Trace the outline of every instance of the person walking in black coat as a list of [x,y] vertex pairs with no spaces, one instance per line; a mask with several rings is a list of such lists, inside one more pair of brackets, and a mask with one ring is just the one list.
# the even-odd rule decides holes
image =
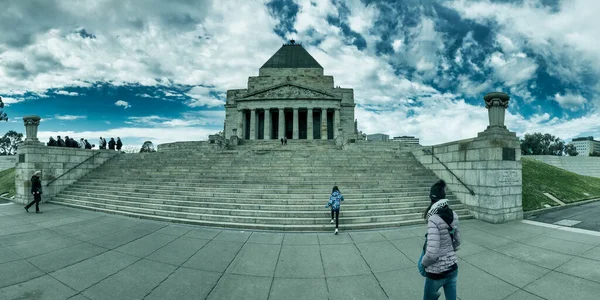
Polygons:
[[119,151],[120,151],[123,145],[122,140],[121,142],[120,137],[117,137],[116,146],[116,150]]
[[34,197],[34,200],[26,206],[24,208],[27,212],[30,207],[34,204],[36,205],[36,213],[42,213],[39,209],[39,203],[41,200],[42,191],[41,178],[40,180],[41,171],[36,171],[32,177],[31,178],[31,192]]
[[57,139],[56,146],[61,147],[65,147],[65,143],[64,140],[62,140],[61,136],[57,136]]
[[85,144],[84,148],[87,149],[92,149],[92,145],[87,141],[87,139],[84,140],[84,146]]
[[109,150],[115,150],[115,147],[116,143],[114,139],[115,138],[111,138],[109,142],[108,141]]

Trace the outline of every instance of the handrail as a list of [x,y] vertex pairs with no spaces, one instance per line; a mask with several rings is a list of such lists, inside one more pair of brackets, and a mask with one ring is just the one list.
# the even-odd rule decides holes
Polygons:
[[59,176],[49,182],[48,182],[46,186],[50,186],[49,185],[57,180],[66,174],[75,169],[84,163],[93,158],[98,154],[100,153],[99,150],[98,152],[94,152],[93,155],[83,161],[65,172]]
[[474,191],[467,186],[463,181],[446,166],[438,157],[434,155],[433,151],[433,147],[432,145],[431,150],[427,149],[422,149],[422,151],[426,154],[430,154],[434,158],[441,164],[445,167],[445,169],[453,175],[465,188],[469,191],[471,195],[475,195]]

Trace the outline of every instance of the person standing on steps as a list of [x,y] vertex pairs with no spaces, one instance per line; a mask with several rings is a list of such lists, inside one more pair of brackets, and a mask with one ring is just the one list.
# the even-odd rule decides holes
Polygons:
[[284,143],[284,139],[282,138],[279,140],[281,141],[281,145],[285,144]]
[[284,145],[287,145],[287,137],[284,137],[283,140]]
[[116,146],[116,150],[119,151],[120,151],[123,145],[122,140],[121,142],[120,137],[117,137]]
[[330,223],[332,224],[334,221],[334,214],[335,216],[335,221],[336,227],[334,233],[334,234],[338,234],[339,222],[339,217],[340,207],[341,201],[344,201],[344,198],[339,189],[337,186],[334,186],[328,202],[326,206],[324,207],[331,207],[331,219]]
[[39,209],[39,203],[41,200],[42,188],[40,176],[41,175],[41,171],[36,171],[31,178],[31,192],[34,197],[34,200],[26,206],[24,207],[27,212],[30,207],[34,204],[36,205],[36,213],[42,213]]
[[439,180],[430,188],[430,198],[431,202],[424,214],[428,228],[426,237],[425,252],[422,258],[422,264],[426,274],[423,300],[436,300],[440,297],[439,289],[443,287],[446,300],[457,300],[457,285],[458,269],[456,253],[460,244],[460,236],[458,228],[459,222],[457,214],[451,210],[446,199],[445,188],[446,184],[443,180]]
[[107,149],[111,150],[115,150],[115,147],[116,143],[114,139],[115,138],[110,138],[110,140],[108,144],[109,148]]

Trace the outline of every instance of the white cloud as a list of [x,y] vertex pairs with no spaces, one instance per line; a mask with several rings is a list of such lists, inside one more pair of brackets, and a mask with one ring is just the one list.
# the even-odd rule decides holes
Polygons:
[[56,92],[55,93],[55,94],[69,96],[77,96],[80,94],[76,92],[69,92],[67,91],[61,90]]
[[536,71],[538,67],[536,63],[524,53],[516,53],[508,55],[498,52],[494,52],[487,58],[485,63],[494,70],[494,76],[508,86],[515,86],[533,79]]
[[[191,107],[200,107],[204,106],[209,107],[215,107],[220,106],[225,104],[225,101],[219,99],[215,97],[212,93],[217,92],[213,89],[200,86],[195,86],[184,94],[192,98],[192,100],[187,101],[186,104]],[[224,94],[218,93],[222,96]]]
[[20,97],[21,98],[6,97],[2,97],[2,102],[7,106],[9,106],[11,104],[17,103],[25,101],[25,99]]
[[116,106],[120,106],[124,108],[125,109],[129,108],[132,106],[129,103],[129,102],[123,100],[119,100],[114,103]]
[[559,103],[560,106],[564,108],[569,109],[573,111],[579,110],[584,108],[585,104],[587,103],[587,99],[582,96],[583,95],[578,94],[568,93],[564,95],[560,95],[558,92],[554,97],[554,100]]
[[[86,119],[87,117],[88,116],[74,115],[55,115],[54,118],[60,120],[69,121],[81,119]],[[50,119],[45,119],[48,120]]]

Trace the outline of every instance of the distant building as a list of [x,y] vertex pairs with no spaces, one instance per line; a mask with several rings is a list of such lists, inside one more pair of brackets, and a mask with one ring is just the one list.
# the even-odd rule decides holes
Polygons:
[[577,151],[579,156],[589,156],[590,153],[595,152],[600,152],[600,141],[597,141],[593,139],[593,135],[588,137],[582,137],[574,138],[571,142],[575,147]]
[[377,133],[379,134],[373,134],[367,135],[367,140],[370,141],[388,141],[389,139],[389,135],[383,134]]
[[403,143],[412,144],[419,144],[419,138],[415,138],[414,136],[399,136],[393,138],[394,141],[398,141]]

